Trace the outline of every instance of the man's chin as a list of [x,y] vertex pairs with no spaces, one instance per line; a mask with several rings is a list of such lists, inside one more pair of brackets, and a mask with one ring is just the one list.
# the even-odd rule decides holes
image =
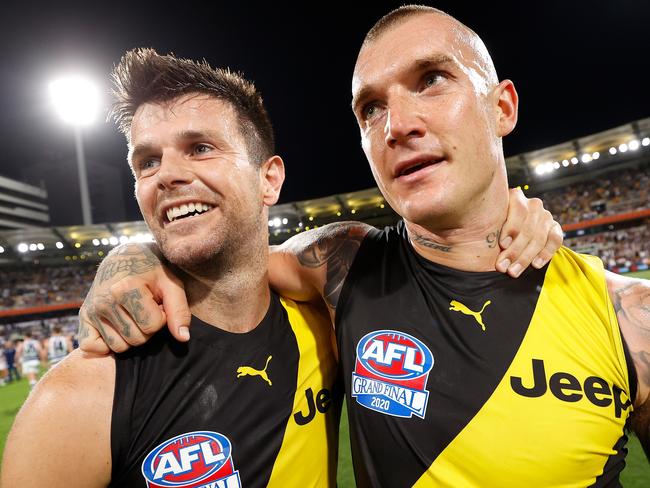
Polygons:
[[194,245],[172,246],[164,243],[161,250],[164,256],[170,263],[182,269],[189,270],[193,270],[201,267],[214,260],[218,250],[201,243],[204,245]]

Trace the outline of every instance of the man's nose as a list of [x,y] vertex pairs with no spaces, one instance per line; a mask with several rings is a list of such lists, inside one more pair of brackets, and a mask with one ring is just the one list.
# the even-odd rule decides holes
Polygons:
[[192,183],[193,173],[180,155],[175,155],[163,155],[160,162],[160,167],[156,175],[158,179],[158,184],[160,189],[168,189]]
[[404,143],[411,139],[422,137],[426,134],[426,126],[414,103],[404,99],[400,98],[389,105],[385,128],[385,140],[387,145],[392,148],[401,143]]

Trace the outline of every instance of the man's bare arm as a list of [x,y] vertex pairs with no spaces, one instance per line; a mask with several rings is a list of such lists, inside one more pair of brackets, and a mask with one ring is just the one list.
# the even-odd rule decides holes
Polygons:
[[341,222],[329,224],[318,229],[300,234],[290,239],[281,245],[272,247],[269,269],[270,282],[278,292],[293,299],[305,301],[323,298],[332,314],[336,308],[342,286],[362,241],[371,228],[369,225],[357,222]]
[[638,378],[636,399],[633,399],[634,409],[631,419],[631,425],[638,437],[650,461],[650,281],[624,277],[611,273],[607,273],[608,290],[616,312],[621,332],[629,349]]
[[110,356],[91,358],[77,350],[49,372],[37,385],[19,412],[8,438],[2,462],[1,487],[19,487],[46,486],[52,488],[66,488],[73,486],[93,488],[107,486],[111,476],[111,458],[110,431],[114,382],[114,359]]

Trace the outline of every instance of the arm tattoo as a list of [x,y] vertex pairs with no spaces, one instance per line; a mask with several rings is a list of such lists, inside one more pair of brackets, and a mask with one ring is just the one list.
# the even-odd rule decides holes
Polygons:
[[418,234],[414,234],[413,241],[426,247],[444,252],[452,252],[452,246],[446,246],[439,244],[432,240],[428,238]]
[[486,237],[486,241],[488,245],[489,248],[494,248],[498,244],[501,230],[497,230],[496,232],[489,233]]
[[317,268],[326,264],[326,277],[323,290],[323,297],[326,303],[332,310],[336,309],[341,290],[346,277],[363,240],[367,234],[368,228],[357,223],[353,224],[347,223],[337,223],[328,226],[327,233],[319,238],[299,252],[296,256],[301,265],[311,268]]
[[[650,388],[650,283],[639,280],[634,280],[622,286],[615,286],[611,291],[614,306],[621,330],[626,332],[625,337],[637,374],[640,387]],[[649,459],[650,459],[650,398],[645,398],[640,405],[636,405],[630,421]]]

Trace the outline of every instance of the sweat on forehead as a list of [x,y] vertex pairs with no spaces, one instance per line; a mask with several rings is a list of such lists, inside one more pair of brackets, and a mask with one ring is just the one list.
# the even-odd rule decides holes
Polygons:
[[498,77],[492,59],[482,39],[470,28],[444,11],[432,7],[417,5],[405,5],[388,13],[378,21],[374,25],[368,32],[362,44],[359,54],[389,31],[415,19],[415,17],[432,16],[442,19],[447,28],[451,31],[454,39],[465,54],[463,64],[475,70],[488,86],[498,84]]

